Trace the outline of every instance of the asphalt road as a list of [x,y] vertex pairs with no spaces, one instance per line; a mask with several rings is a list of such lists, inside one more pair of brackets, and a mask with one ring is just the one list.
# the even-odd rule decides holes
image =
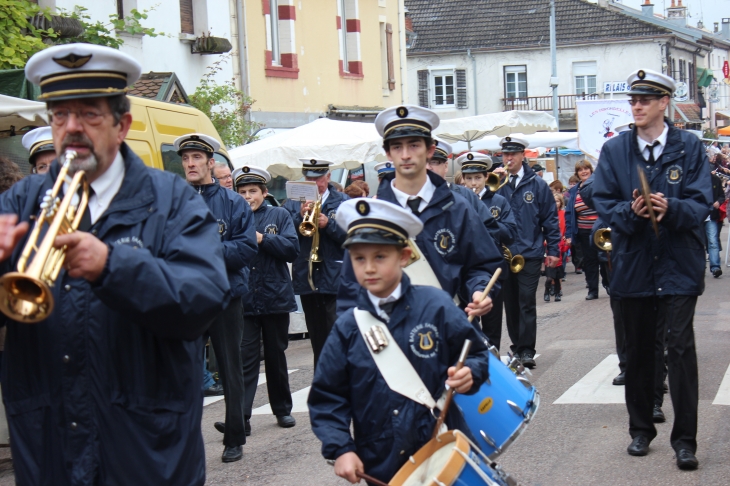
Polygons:
[[[622,387],[612,387],[610,380],[619,372],[611,357],[615,352],[611,313],[607,296],[601,291],[599,300],[585,301],[586,290],[583,276],[570,273],[564,283],[564,299],[559,303],[542,301],[542,280],[538,294],[538,357],[532,380],[542,396],[540,409],[525,433],[498,459],[498,463],[523,485],[730,485],[730,353],[726,352],[730,345],[730,268],[723,266],[725,277],[716,280],[707,272],[705,293],[698,301],[695,326],[700,376],[700,389],[698,451],[699,471],[687,472],[677,470],[669,440],[673,415],[670,398],[667,394],[664,409],[668,422],[657,426],[659,435],[651,444],[650,454],[645,457],[629,457],[625,450],[629,442],[627,413],[622,401]],[[311,432],[307,411],[295,412],[297,426],[290,429],[279,429],[274,417],[264,412],[268,400],[265,385],[259,385],[254,408],[265,407],[251,419],[253,432],[244,448],[244,460],[229,464],[221,463],[222,437],[212,426],[224,417],[224,404],[221,400],[204,407],[202,427],[206,448],[208,485],[233,485],[324,486],[345,484],[321,458],[319,442]],[[309,341],[292,341],[287,354],[291,388],[295,396],[295,408],[306,410],[302,404],[312,377],[312,355]],[[14,484],[8,449],[0,449],[0,486]],[[504,328],[502,349],[508,349],[509,337]]]

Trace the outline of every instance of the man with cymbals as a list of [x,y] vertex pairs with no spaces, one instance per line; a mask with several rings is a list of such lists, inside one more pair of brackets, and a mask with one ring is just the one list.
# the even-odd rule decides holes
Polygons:
[[[135,59],[115,49],[89,44],[69,44],[50,47],[32,56],[24,69],[27,79],[41,88],[40,99],[47,103],[57,158],[46,175],[24,178],[0,197],[0,273],[15,270],[41,201],[58,179],[62,161],[72,175],[83,169],[90,186],[89,203],[77,231],[55,237],[55,248],[65,248],[64,268],[51,288],[55,308],[46,319],[31,325],[8,319],[2,370],[2,395],[7,413],[16,484],[26,485],[136,485],[141,484],[201,486],[205,483],[205,452],[201,430],[202,406],[203,334],[210,322],[226,307],[232,297],[217,224],[201,197],[179,176],[145,166],[124,141],[133,120],[125,91],[140,77],[141,67]],[[66,157],[68,151],[76,152],[76,158]]]
[[506,136],[500,142],[506,171],[501,167],[493,172],[500,175],[506,174],[508,178],[504,185],[498,190],[498,194],[506,198],[510,204],[517,223],[517,229],[514,242],[508,247],[512,255],[522,255],[525,260],[525,267],[518,273],[506,272],[508,276],[504,286],[504,300],[508,332],[512,342],[511,349],[526,368],[535,368],[537,323],[536,306],[536,294],[542,265],[545,253],[547,253],[547,266],[554,267],[560,264],[559,251],[560,234],[556,204],[548,184],[531,169],[524,159],[524,153],[530,142],[516,137]]
[[648,455],[649,444],[657,434],[653,418],[654,388],[661,366],[654,348],[663,341],[657,339],[657,328],[665,324],[668,330],[668,378],[675,419],[670,439],[679,469],[697,469],[698,370],[693,327],[693,319],[698,296],[703,293],[705,272],[704,223],[712,207],[711,182],[706,154],[700,140],[689,132],[676,129],[664,115],[676,86],[672,77],[646,69],[633,72],[628,79],[634,126],[630,132],[610,139],[603,146],[595,175],[593,199],[598,215],[611,227],[612,251],[611,297],[618,297],[625,332],[626,354],[625,391],[632,441],[627,450],[631,456]]
[[[439,118],[433,111],[417,106],[407,105],[387,109],[380,113],[375,121],[376,128],[383,138],[385,152],[396,168],[393,176],[386,175],[380,183],[377,195],[379,200],[391,202],[409,210],[423,222],[424,230],[415,238],[418,249],[430,268],[425,269],[438,280],[440,287],[459,302],[469,316],[482,316],[492,309],[492,297],[482,298],[482,294],[493,273],[501,264],[503,258],[476,212],[463,197],[451,191],[443,178],[427,169],[428,160],[432,158],[436,148],[431,132],[439,123]],[[338,311],[342,312],[354,306],[359,287],[354,277],[349,259],[345,258],[342,274],[342,281],[338,295]],[[496,285],[491,294],[500,291]]]

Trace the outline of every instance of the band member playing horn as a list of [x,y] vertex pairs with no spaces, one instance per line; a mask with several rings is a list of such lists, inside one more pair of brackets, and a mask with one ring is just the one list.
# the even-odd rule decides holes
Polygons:
[[[335,189],[330,182],[330,166],[333,162],[317,159],[299,159],[303,167],[302,171],[306,180],[316,182],[320,201],[308,201],[304,202],[289,200],[282,206],[290,212],[299,238],[300,252],[292,266],[293,285],[295,294],[300,296],[306,323],[314,354],[314,365],[316,366],[323,345],[336,319],[336,308],[337,292],[344,251],[341,246],[345,239],[345,232],[338,227],[335,221],[335,216],[339,205],[350,197]],[[317,215],[316,221],[310,222],[311,229],[302,234],[302,224],[307,216]]]
[[[48,318],[32,326],[8,319],[2,376],[2,391],[10,429],[15,481],[25,485],[160,484],[203,485],[205,481],[205,453],[201,430],[202,336],[209,323],[229,304],[231,293],[218,226],[202,198],[179,176],[145,166],[124,141],[133,120],[125,92],[139,77],[142,68],[135,59],[115,49],[87,44],[70,44],[50,47],[32,56],[25,69],[27,79],[40,86],[40,99],[47,102],[57,158],[47,174],[25,178],[0,197],[0,257],[3,273],[17,269],[19,256],[26,243],[30,223],[39,215],[41,202],[57,181],[62,161],[73,175],[84,171],[90,185],[87,209],[76,232],[55,236],[48,230],[44,235],[58,248],[66,248],[64,268],[50,288],[55,308]],[[67,152],[77,155],[70,164]]]
[[508,247],[512,255],[522,255],[525,261],[523,269],[518,273],[506,272],[508,276],[504,288],[504,301],[508,332],[512,341],[511,350],[522,362],[525,367],[535,368],[537,319],[536,312],[536,294],[544,255],[543,242],[547,241],[547,263],[551,268],[560,265],[559,251],[560,233],[556,205],[552,192],[546,182],[534,172],[524,160],[524,152],[530,143],[517,137],[503,137],[500,143],[506,169],[495,169],[494,174],[506,176],[498,192],[509,201],[516,220],[518,229],[514,243]]
[[[358,282],[357,309],[350,309],[339,318],[324,347],[314,378],[308,400],[312,429],[322,443],[322,454],[326,459],[335,460],[335,473],[353,483],[359,482],[357,474],[365,473],[383,482],[388,482],[403,464],[431,438],[436,420],[429,409],[442,394],[446,384],[460,393],[475,392],[488,377],[488,352],[483,335],[468,322],[465,314],[454,305],[448,294],[433,287],[413,285],[403,269],[412,254],[407,240],[416,237],[425,225],[407,209],[386,201],[360,198],[342,203],[336,221],[347,234],[346,246]],[[405,390],[391,389],[380,370],[404,374],[409,367],[416,381],[420,378],[423,392],[421,404],[404,396]],[[387,331],[393,338],[378,341],[391,354],[400,352],[395,361],[375,362],[361,332],[362,328],[383,335]],[[473,341],[465,366],[458,371],[454,368],[466,339]],[[462,417],[455,411],[445,416],[448,427],[465,430]]]
[[705,150],[700,140],[688,132],[676,129],[664,115],[676,86],[673,78],[651,70],[638,70],[628,77],[630,102],[635,125],[631,132],[611,139],[602,148],[594,181],[593,199],[598,215],[611,227],[612,259],[611,293],[620,299],[620,309],[625,331],[627,356],[625,391],[632,441],[627,450],[630,455],[643,456],[649,453],[649,444],[657,434],[653,414],[655,377],[657,372],[655,349],[657,327],[665,325],[668,330],[669,391],[674,409],[675,419],[670,439],[679,469],[697,469],[698,370],[693,327],[693,320],[697,298],[704,290],[705,260],[703,226],[712,206],[712,187]]
[[[421,267],[440,287],[457,300],[470,316],[482,316],[492,309],[492,297],[481,300],[481,294],[496,269],[502,264],[502,254],[493,242],[480,218],[464,198],[450,190],[443,178],[427,169],[427,161],[433,157],[436,147],[430,132],[439,124],[438,116],[430,110],[416,106],[409,105],[385,109],[375,120],[376,128],[383,138],[385,152],[396,168],[394,176],[385,176],[380,183],[377,195],[378,199],[396,204],[411,211],[424,223],[424,229],[414,241],[426,267]],[[344,263],[337,305],[339,314],[355,305],[359,288],[348,259]],[[490,293],[495,295],[499,290],[498,285]],[[419,283],[424,281],[423,275],[419,275]]]
[[[494,192],[486,186],[487,176],[492,166],[492,159],[487,155],[477,152],[469,152],[457,158],[457,163],[462,163],[462,172],[466,184],[480,199],[484,207],[496,221],[498,226],[498,231],[492,235],[499,248],[507,247],[513,243],[517,230],[516,222],[509,203],[504,197]],[[489,341],[499,350],[501,342],[503,307],[503,290],[494,297],[494,309],[482,318],[482,328]],[[505,260],[502,264],[502,272],[500,276],[500,280],[503,286],[510,269],[510,262]]]

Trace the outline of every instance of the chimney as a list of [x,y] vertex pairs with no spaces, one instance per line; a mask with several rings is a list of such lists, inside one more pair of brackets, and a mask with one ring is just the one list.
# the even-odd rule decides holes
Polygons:
[[721,35],[723,39],[730,41],[730,18],[722,18],[722,24]]
[[641,7],[642,7],[642,14],[645,16],[650,17],[650,18],[654,16],[654,5],[649,1],[651,0],[645,0]]
[[704,28],[704,25],[702,20],[699,20],[697,24],[697,28],[701,30],[705,29]]
[[714,23],[714,28],[713,32],[716,33],[720,32],[719,31],[719,23],[717,22]]
[[678,0],[676,4],[674,0],[672,0],[671,6],[667,10],[667,20],[680,27],[687,27],[687,8],[682,5],[682,0]]

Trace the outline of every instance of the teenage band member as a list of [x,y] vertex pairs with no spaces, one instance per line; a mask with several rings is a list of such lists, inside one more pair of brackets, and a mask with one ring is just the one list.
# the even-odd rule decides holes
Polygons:
[[25,134],[22,139],[22,144],[29,152],[29,161],[32,173],[37,174],[43,174],[47,173],[53,160],[57,157],[53,142],[52,128],[48,127],[40,127]]
[[[483,206],[497,222],[498,232],[492,232],[495,243],[500,249],[513,243],[517,230],[516,222],[509,203],[504,197],[491,191],[486,185],[487,175],[492,166],[492,161],[489,156],[476,152],[469,152],[457,158],[457,163],[462,163],[462,172],[466,184],[481,200]],[[502,328],[502,309],[504,300],[503,291],[494,296],[494,309],[482,318],[482,330],[496,349],[500,349]],[[500,276],[500,281],[503,286],[511,267],[505,260],[502,264],[502,272]]]
[[[380,113],[375,121],[376,128],[384,140],[384,149],[397,170],[393,177],[386,176],[381,182],[377,194],[378,199],[390,202],[408,209],[424,223],[424,229],[416,239],[417,246],[441,287],[452,297],[456,296],[469,315],[482,316],[492,309],[492,301],[489,297],[480,302],[481,294],[493,273],[499,266],[503,258],[477,214],[465,199],[451,191],[443,178],[427,170],[427,161],[432,158],[436,148],[430,131],[437,127],[439,122],[438,116],[430,110],[416,106],[406,105],[387,109]],[[338,309],[340,313],[355,306],[359,286],[354,276],[350,262],[347,258],[344,263],[338,301]],[[499,290],[496,284],[491,293],[496,294]]]
[[[627,453],[637,456],[647,455],[650,441],[657,435],[653,420],[656,330],[659,323],[666,324],[668,331],[669,390],[676,416],[670,439],[680,469],[697,469],[698,372],[693,327],[693,319],[697,297],[704,292],[705,256],[702,227],[712,207],[711,184],[707,157],[700,140],[690,133],[676,129],[664,116],[676,85],[671,77],[648,70],[639,70],[629,76],[631,102],[635,125],[631,132],[609,140],[602,148],[594,183],[593,198],[598,214],[612,228],[612,296],[619,297],[626,338],[627,360],[625,387],[631,442]],[[650,187],[650,195],[659,235],[655,232],[641,188],[639,170],[643,172]]]
[[299,238],[300,252],[292,267],[294,293],[300,296],[307,326],[314,354],[314,365],[316,366],[322,347],[336,319],[336,307],[337,293],[344,252],[342,246],[347,234],[335,223],[335,216],[340,203],[350,198],[343,193],[337,191],[330,182],[329,161],[314,159],[299,159],[303,166],[303,174],[306,180],[316,182],[321,200],[321,212],[316,223],[319,234],[319,244],[318,255],[321,262],[311,264],[312,273],[311,278],[314,288],[310,284],[310,260],[313,238],[302,235],[299,230],[305,214],[314,207],[316,201],[308,201],[303,204],[299,201],[289,200],[282,206],[290,212]]
[[[40,99],[47,102],[56,153],[61,160],[68,149],[78,154],[70,164],[71,174],[83,169],[91,186],[89,205],[78,231],[56,237],[55,247],[66,247],[65,267],[50,290],[56,306],[46,320],[30,325],[8,320],[2,370],[2,391],[10,432],[15,480],[22,485],[50,485],[141,484],[202,486],[205,481],[205,453],[200,424],[202,416],[202,335],[209,323],[230,301],[230,289],[217,222],[193,188],[177,175],[146,167],[124,142],[133,120],[125,92],[139,77],[142,68],[135,59],[115,49],[88,44],[72,44],[49,47],[32,56],[25,67],[26,78],[41,88]],[[15,271],[32,219],[39,214],[43,194],[52,188],[59,175],[60,163],[53,162],[48,174],[24,178],[0,197],[0,272]]]
[[[536,294],[544,255],[543,242],[547,241],[547,264],[551,267],[559,266],[560,262],[558,246],[561,238],[555,200],[547,183],[532,170],[524,160],[524,152],[529,143],[521,139],[507,136],[500,141],[508,182],[497,192],[509,201],[517,223],[518,230],[513,244],[508,247],[513,255],[522,255],[525,260],[525,267],[518,273],[504,272],[508,275],[504,290],[504,298],[508,332],[512,342],[511,349],[522,362],[525,367],[532,368],[536,366],[534,358],[536,351]],[[505,174],[504,169],[496,169],[494,173]]]

